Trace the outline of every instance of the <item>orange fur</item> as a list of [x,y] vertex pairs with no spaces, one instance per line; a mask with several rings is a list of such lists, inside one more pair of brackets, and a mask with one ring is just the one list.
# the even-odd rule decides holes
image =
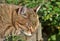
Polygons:
[[36,13],[35,11],[34,13],[34,10],[30,8],[27,8],[26,12],[27,10],[26,15],[26,17],[25,17],[21,14],[17,13],[20,12],[16,10],[19,9],[20,9],[24,6],[19,6],[6,4],[0,4],[0,36],[1,38],[7,35],[14,34],[19,35],[17,34],[21,32],[19,31],[25,31],[27,33],[31,33],[31,34],[35,32],[38,27],[39,23],[38,16]]

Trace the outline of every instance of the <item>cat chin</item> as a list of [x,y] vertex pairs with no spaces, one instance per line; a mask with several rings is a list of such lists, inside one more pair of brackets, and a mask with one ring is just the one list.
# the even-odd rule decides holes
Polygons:
[[28,36],[32,36],[32,34],[30,33],[24,32],[23,31],[24,35]]

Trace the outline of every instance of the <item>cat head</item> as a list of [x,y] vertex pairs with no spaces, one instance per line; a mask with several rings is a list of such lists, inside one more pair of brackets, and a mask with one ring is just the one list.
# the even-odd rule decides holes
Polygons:
[[32,8],[28,8],[25,6],[23,6],[18,8],[17,7],[16,12],[18,17],[17,17],[16,21],[18,24],[19,28],[21,28],[23,33],[24,33],[24,35],[28,36],[32,36],[32,35],[37,29],[39,25],[39,20],[37,12],[38,12],[38,8],[30,9]]

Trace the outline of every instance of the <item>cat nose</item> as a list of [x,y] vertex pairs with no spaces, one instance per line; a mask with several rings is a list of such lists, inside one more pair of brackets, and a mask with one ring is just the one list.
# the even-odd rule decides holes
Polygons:
[[32,34],[34,31],[33,27],[31,25],[30,30]]

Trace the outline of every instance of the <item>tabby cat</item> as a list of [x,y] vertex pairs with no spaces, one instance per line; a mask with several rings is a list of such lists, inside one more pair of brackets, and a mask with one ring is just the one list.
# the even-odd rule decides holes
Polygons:
[[32,36],[32,35],[36,30],[37,29],[39,24],[38,15],[37,15],[35,10],[30,8],[28,8],[25,6],[20,6],[9,4],[0,4],[0,38],[4,38],[5,36],[10,35],[12,34],[17,35],[21,34],[21,31],[24,35],[28,36]]

